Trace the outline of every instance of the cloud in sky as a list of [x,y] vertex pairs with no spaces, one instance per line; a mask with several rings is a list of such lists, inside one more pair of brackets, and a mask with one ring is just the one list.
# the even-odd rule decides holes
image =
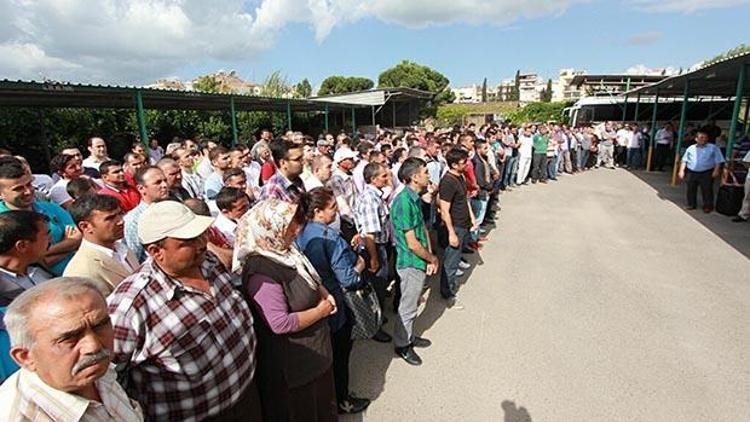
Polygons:
[[323,42],[335,27],[367,18],[413,28],[460,23],[507,26],[518,20],[561,14],[574,4],[584,0],[313,0],[154,0],[0,0],[0,14],[5,22],[0,27],[0,78],[39,79],[43,77],[60,80],[118,83],[143,83],[174,72],[181,67],[210,60],[237,61],[247,60],[274,46],[278,34],[290,24],[308,25],[314,33],[316,41]]
[[656,31],[650,31],[631,35],[628,39],[628,44],[639,45],[648,45],[653,44],[660,40],[663,36],[663,33]]
[[666,12],[689,13],[707,9],[711,9],[731,7],[746,4],[750,4],[750,0],[629,0],[637,8],[645,11],[656,12]]

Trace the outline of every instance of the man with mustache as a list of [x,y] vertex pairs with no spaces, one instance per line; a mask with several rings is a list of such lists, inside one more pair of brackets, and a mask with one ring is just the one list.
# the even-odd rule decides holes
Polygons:
[[11,341],[10,355],[22,368],[0,385],[0,421],[31,420],[62,421],[143,421],[143,415],[139,405],[128,397],[116,379],[116,374],[109,361],[113,345],[113,329],[104,298],[95,285],[85,279],[60,277],[33,287],[16,298],[7,309],[4,319]]
[[232,284],[232,276],[215,255],[207,251],[206,232],[215,220],[211,217],[199,216],[179,202],[168,200],[152,204],[141,215],[138,224],[138,236],[149,257],[135,273],[122,281],[108,299],[115,332],[114,358],[129,395],[140,402],[148,419],[157,421],[261,420],[258,394],[254,381],[256,339],[250,309],[242,295]]

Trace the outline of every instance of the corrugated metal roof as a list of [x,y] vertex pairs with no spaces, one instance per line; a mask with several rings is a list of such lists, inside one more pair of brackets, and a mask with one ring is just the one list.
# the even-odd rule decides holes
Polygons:
[[[731,97],[735,96],[737,80],[741,67],[750,65],[750,52],[728,57],[712,64],[706,65],[689,72],[667,78],[660,82],[629,91],[626,95],[655,95],[658,90],[660,96],[682,96],[686,85],[689,81],[688,93],[692,96],[708,96]],[[750,88],[750,84],[745,83],[746,93]]]
[[245,94],[223,94],[160,88],[151,88],[131,86],[96,85],[91,84],[26,81],[13,81],[5,79],[0,81],[0,106],[31,107],[109,108],[135,108],[135,94],[140,91],[145,109],[228,110],[230,99],[234,98],[236,111],[286,111],[288,105],[295,111],[324,111],[327,107],[331,110],[358,108],[363,105],[307,99],[293,99],[264,97]]

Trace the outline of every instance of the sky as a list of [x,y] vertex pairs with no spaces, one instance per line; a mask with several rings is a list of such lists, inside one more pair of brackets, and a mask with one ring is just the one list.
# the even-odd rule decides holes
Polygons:
[[235,70],[241,78],[261,84],[267,75],[279,69],[291,85],[306,77],[316,88],[328,75],[365,76],[377,82],[379,73],[403,60],[417,61],[446,75],[454,87],[481,83],[485,77],[491,85],[512,77],[518,69],[555,79],[560,68],[576,68],[592,73],[620,73],[636,66],[686,68],[742,43],[750,44],[750,0],[211,0],[0,0],[0,79],[45,80],[143,86],[163,77],[187,80],[219,70]]

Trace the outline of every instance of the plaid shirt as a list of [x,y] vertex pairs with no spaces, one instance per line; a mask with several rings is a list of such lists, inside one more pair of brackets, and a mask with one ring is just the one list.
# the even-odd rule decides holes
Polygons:
[[405,233],[413,229],[418,240],[424,248],[429,250],[429,244],[426,233],[419,195],[407,186],[397,195],[393,202],[391,207],[392,215],[392,221],[397,254],[396,255],[396,266],[398,269],[409,268],[413,268],[421,270],[426,270],[426,261],[412,252],[407,243]]
[[[327,187],[331,189],[337,198],[342,198],[349,206],[350,210],[353,210],[356,196],[356,186],[353,177],[350,175],[337,168],[333,174],[327,185]],[[341,217],[352,223],[354,222],[353,216],[350,214],[341,214]]]
[[361,235],[373,234],[375,242],[379,244],[388,243],[391,238],[391,225],[389,219],[389,214],[387,206],[385,202],[382,198],[382,192],[368,183],[354,207],[354,215],[356,224],[358,231]]
[[143,421],[143,415],[137,402],[129,398],[117,382],[115,370],[110,366],[106,373],[94,383],[102,402],[92,401],[80,396],[55,389],[43,382],[36,373],[22,368],[5,381],[0,388],[0,420],[11,421],[79,421],[96,422],[115,421],[120,422]]
[[216,415],[234,406],[251,381],[255,370],[254,354],[256,342],[250,310],[241,294],[232,287],[230,275],[213,254],[208,253],[200,268],[210,287],[210,293],[199,291],[169,277],[149,258],[137,272],[124,280],[108,298],[115,336],[114,359],[128,394],[140,402],[148,419],[155,420],[193,421]]
[[289,180],[278,171],[274,176],[267,180],[261,189],[258,199],[259,201],[271,198],[276,198],[282,201],[296,204],[298,203],[301,195],[305,190],[302,180],[298,178],[294,181]]

